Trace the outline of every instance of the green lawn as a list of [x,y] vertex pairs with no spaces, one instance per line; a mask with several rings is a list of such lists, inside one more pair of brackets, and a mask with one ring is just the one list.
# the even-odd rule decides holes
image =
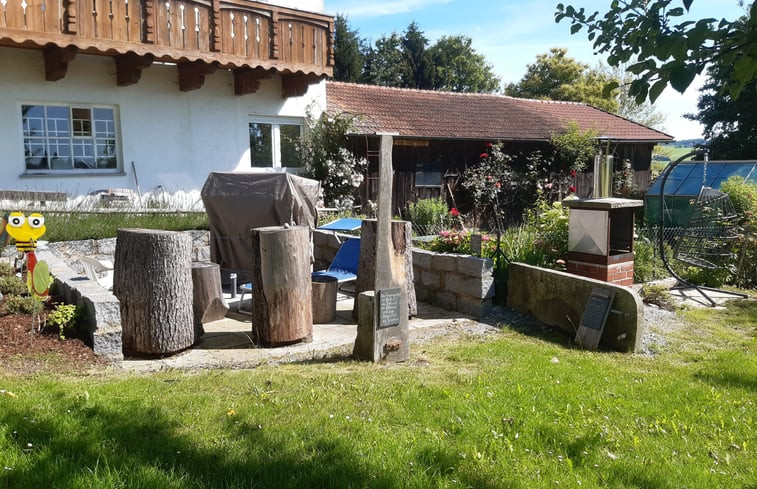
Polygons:
[[501,334],[455,342],[443,340],[414,347],[411,362],[392,366],[349,362],[271,366],[248,371],[167,372],[149,375],[102,373],[74,376],[0,376],[0,386],[17,397],[0,396],[0,488],[173,488],[324,487],[625,488],[754,488],[757,483],[755,419],[757,364],[754,360],[757,301],[733,303],[727,310],[689,313],[694,323],[673,337],[669,349],[655,357],[569,349],[559,334],[527,334],[504,326]]

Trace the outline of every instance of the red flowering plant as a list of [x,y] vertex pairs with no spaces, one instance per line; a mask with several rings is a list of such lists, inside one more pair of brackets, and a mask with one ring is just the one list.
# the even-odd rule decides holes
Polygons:
[[[427,246],[430,251],[460,254],[471,254],[471,237],[473,232],[469,231],[451,230],[443,230],[439,232],[439,235]],[[481,255],[485,257],[492,257],[496,245],[495,240],[485,233],[481,233]]]

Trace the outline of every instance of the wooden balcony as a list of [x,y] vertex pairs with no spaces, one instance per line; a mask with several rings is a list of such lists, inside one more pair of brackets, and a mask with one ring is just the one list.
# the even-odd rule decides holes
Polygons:
[[68,64],[80,53],[114,56],[119,87],[138,83],[142,71],[155,61],[177,63],[180,89],[186,91],[200,88],[206,76],[219,68],[233,70],[236,95],[256,92],[261,80],[277,72],[282,78],[283,97],[303,95],[308,85],[332,74],[334,19],[330,16],[244,0],[0,0],[0,46],[43,49],[46,78],[50,82],[65,77]]

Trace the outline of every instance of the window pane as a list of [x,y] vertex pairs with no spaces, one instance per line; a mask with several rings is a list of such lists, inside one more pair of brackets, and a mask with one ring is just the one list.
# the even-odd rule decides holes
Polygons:
[[86,139],[77,139],[73,141],[74,161],[74,168],[95,168],[94,148],[93,141]]
[[82,136],[80,137],[92,136],[92,129],[91,110],[87,108],[71,108],[72,118],[73,136]]
[[70,137],[70,130],[69,111],[68,107],[48,106],[47,109],[47,136],[52,137]]
[[46,144],[44,139],[25,139],[24,144],[26,169],[47,169],[48,167]]
[[99,138],[115,138],[115,124],[114,109],[96,108],[93,111],[93,115],[95,126],[95,136]]
[[273,167],[272,154],[272,141],[271,139],[272,125],[263,123],[249,123],[250,146],[251,156],[251,163],[253,167]]
[[44,106],[22,105],[22,114],[23,132],[25,137],[34,136],[41,137],[39,136],[44,136]]
[[281,149],[281,167],[299,167],[303,166],[297,147],[301,136],[301,126],[297,125],[280,125]]

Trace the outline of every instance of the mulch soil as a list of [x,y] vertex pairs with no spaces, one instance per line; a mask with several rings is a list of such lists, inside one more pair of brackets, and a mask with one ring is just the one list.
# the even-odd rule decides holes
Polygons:
[[[0,370],[4,373],[26,374],[47,372],[54,373],[83,373],[106,366],[107,362],[97,357],[91,348],[78,338],[60,339],[57,328],[48,326],[37,332],[36,324],[32,329],[32,317],[28,315],[9,314],[5,306],[5,297],[0,302]],[[54,298],[47,302],[48,313]]]

